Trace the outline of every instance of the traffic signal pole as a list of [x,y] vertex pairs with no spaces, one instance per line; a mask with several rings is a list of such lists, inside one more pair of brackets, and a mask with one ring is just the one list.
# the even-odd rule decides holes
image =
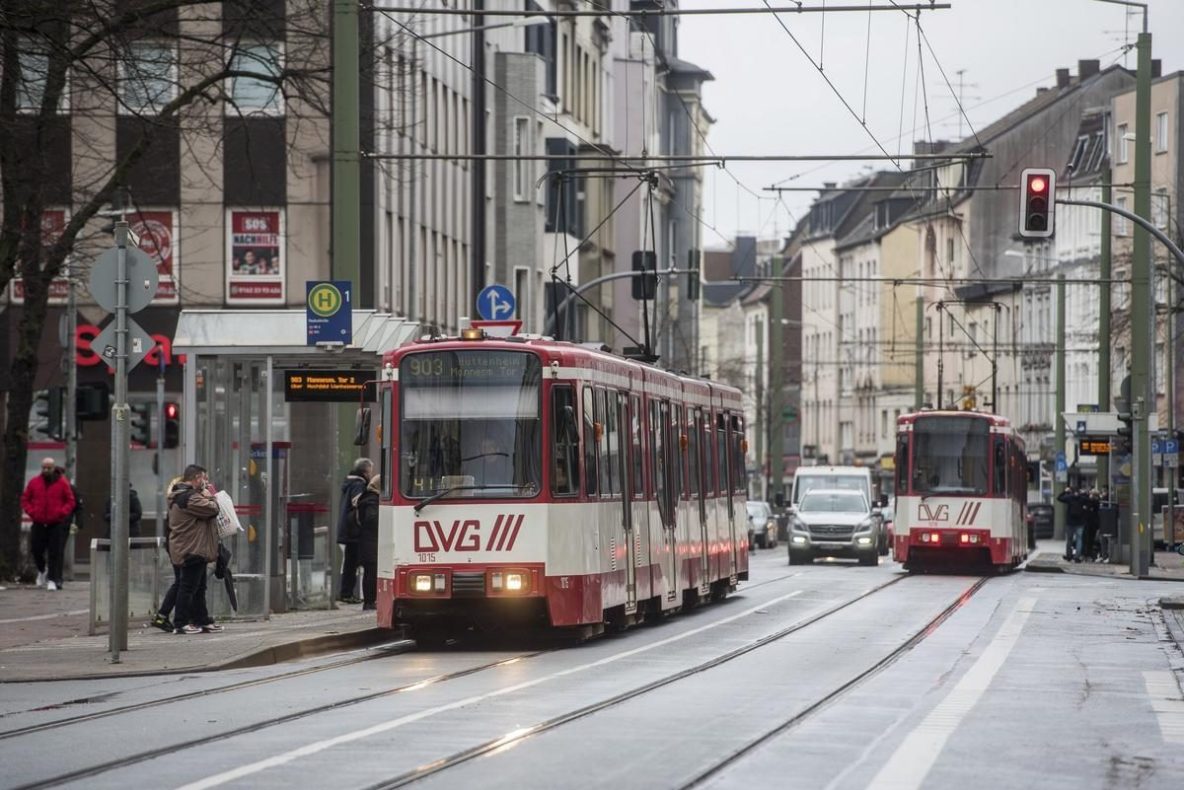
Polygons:
[[158,353],[158,371],[156,381],[156,405],[158,430],[155,443],[156,503],[155,534],[158,539],[164,538],[165,509],[164,474],[162,449],[166,442],[167,434],[165,411],[165,366],[163,353]]
[[65,272],[68,283],[68,291],[66,317],[65,355],[63,361],[66,377],[66,394],[64,432],[66,442],[65,457],[66,478],[72,483],[76,480],[77,446],[77,376],[76,349],[77,318],[75,273],[69,260],[65,264]]
[[127,402],[128,376],[128,290],[129,283],[128,264],[129,224],[121,220],[115,223],[114,235],[117,248],[115,331],[116,339],[115,401],[112,407],[111,552],[109,639],[110,659],[112,663],[120,663],[120,651],[127,650],[129,532],[128,519],[130,443],[129,430],[129,408]]
[[[1065,409],[1065,360],[1066,306],[1064,272],[1057,274],[1056,295],[1056,309],[1055,395],[1054,422],[1054,444],[1058,459],[1063,456],[1065,449],[1065,428],[1063,416]],[[1054,469],[1053,489],[1054,509],[1054,538],[1059,539],[1065,535],[1066,507],[1058,498],[1065,488],[1067,480],[1067,471],[1063,473],[1058,469]],[[1065,480],[1060,476],[1065,474]]]
[[[1132,551],[1131,575],[1140,576],[1147,574],[1151,557],[1151,469],[1148,412],[1154,410],[1156,404],[1153,371],[1154,315],[1149,236],[1139,224],[1134,230],[1132,265],[1131,340],[1131,385],[1135,419],[1134,430],[1134,470],[1132,500],[1138,503],[1132,525],[1132,543],[1137,542],[1137,550]],[[1137,38],[1137,54],[1138,60],[1136,94],[1134,209],[1136,214],[1144,218],[1150,217],[1150,100],[1151,78],[1151,35],[1144,30]]]
[[[1111,407],[1111,291],[1112,262],[1111,257],[1111,223],[1109,217],[1104,217],[1101,226],[1100,253],[1100,286],[1098,335],[1099,339],[1098,386],[1098,406],[1101,411],[1110,411]],[[1110,472],[1110,456],[1106,454],[1098,457],[1098,479],[1104,482],[1104,488],[1111,489]],[[1102,190],[1101,199],[1103,203],[1110,203],[1112,199],[1110,168],[1104,168],[1102,174]]]

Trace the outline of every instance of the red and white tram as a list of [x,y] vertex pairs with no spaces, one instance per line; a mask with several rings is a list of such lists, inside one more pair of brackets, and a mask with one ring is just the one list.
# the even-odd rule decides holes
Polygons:
[[471,328],[461,338],[420,340],[386,354],[380,391],[382,484],[378,560],[378,625],[409,625],[413,636],[432,641],[471,628],[489,632],[517,628],[558,627],[595,633],[605,625],[620,627],[700,601],[725,597],[748,572],[742,406],[738,389],[674,374],[584,346],[535,338],[492,339]]
[[1027,468],[1023,442],[1006,418],[978,412],[937,410],[902,415],[898,422],[896,457],[896,497],[893,548],[894,558],[911,571],[982,564],[999,569],[1013,568],[1026,558],[1028,545],[1026,516]]

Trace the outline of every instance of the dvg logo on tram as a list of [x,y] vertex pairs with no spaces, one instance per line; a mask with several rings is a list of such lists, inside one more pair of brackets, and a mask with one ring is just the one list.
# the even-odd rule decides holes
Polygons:
[[949,512],[948,505],[942,503],[932,510],[928,504],[923,502],[918,504],[918,519],[925,521],[949,521]]
[[476,519],[454,520],[449,527],[439,521],[422,520],[414,522],[414,550],[418,553],[428,553],[456,551],[461,552],[508,552],[512,550],[518,538],[524,519],[524,514],[498,515],[485,541],[481,522]]

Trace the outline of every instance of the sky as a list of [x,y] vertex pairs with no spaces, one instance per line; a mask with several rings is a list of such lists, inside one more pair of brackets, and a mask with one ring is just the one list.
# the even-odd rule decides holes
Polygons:
[[[805,55],[772,15],[685,16],[680,20],[678,56],[710,71],[715,79],[704,86],[704,107],[717,120],[706,138],[713,152],[720,155],[880,154],[876,139],[891,154],[910,153],[913,140],[959,138],[958,82],[967,119],[962,119],[961,136],[982,127],[1035,95],[1037,87],[1054,85],[1056,68],[1068,68],[1076,76],[1078,59],[1100,59],[1102,68],[1115,63],[1135,68],[1134,40],[1142,25],[1141,13],[1097,0],[946,0],[953,8],[921,13],[920,54],[915,22],[900,11],[780,15],[781,20],[805,50]],[[763,192],[769,186],[821,187],[824,182],[840,182],[873,168],[895,168],[891,162],[740,162],[706,170],[703,245],[723,249],[737,232],[769,237],[782,236],[810,206],[815,192]],[[1148,0],[1153,58],[1163,59],[1163,74],[1184,68],[1184,0]],[[761,0],[683,0],[683,8],[761,7]],[[867,0],[829,0],[829,5],[863,5]],[[848,110],[817,69],[817,64],[852,110]],[[769,0],[775,8],[795,4],[789,0]],[[825,0],[805,0],[805,5],[822,6]],[[1124,57],[1123,43],[1133,45]]]

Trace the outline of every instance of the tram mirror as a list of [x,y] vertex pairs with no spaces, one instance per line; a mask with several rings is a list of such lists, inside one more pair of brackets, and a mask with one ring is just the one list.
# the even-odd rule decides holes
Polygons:
[[355,432],[353,441],[353,445],[360,446],[366,445],[369,439],[371,424],[371,412],[370,408],[366,406],[361,406],[357,411],[355,421]]

